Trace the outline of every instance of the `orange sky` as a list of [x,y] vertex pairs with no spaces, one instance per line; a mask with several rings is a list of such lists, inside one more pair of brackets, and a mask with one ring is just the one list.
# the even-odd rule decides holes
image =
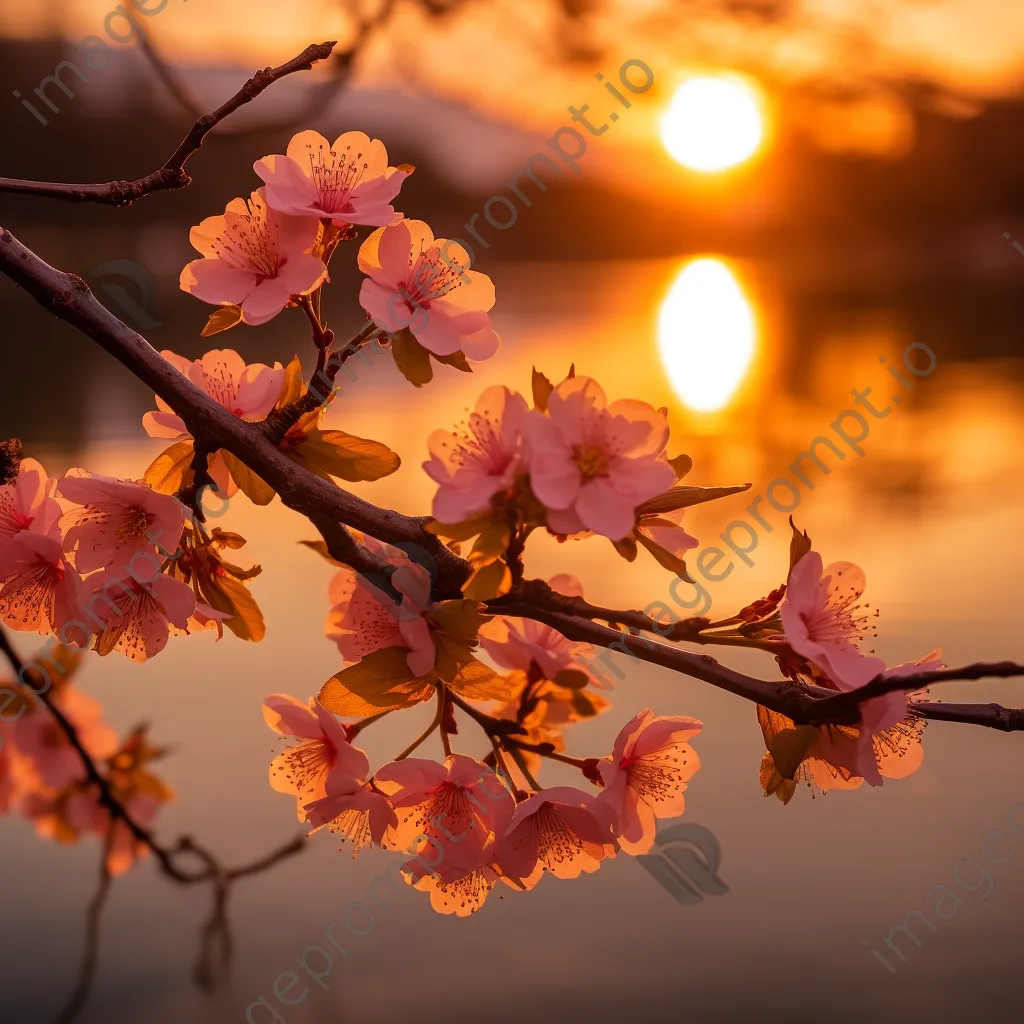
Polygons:
[[[550,38],[552,0],[493,0],[475,5],[456,18],[426,24],[423,15],[400,4],[401,48],[385,60],[382,53],[364,69],[368,82],[398,76],[418,83],[425,80],[454,96],[483,98],[493,91],[503,96],[503,106],[534,108],[563,104],[564,91],[552,88],[544,40]],[[883,46],[895,66],[934,74],[952,85],[986,94],[1020,87],[1024,74],[1024,5],[1003,0],[893,0],[883,3],[860,0],[805,0],[805,9],[843,17],[845,24],[858,25]],[[214,61],[269,61],[285,57],[309,40],[345,35],[344,5],[332,0],[305,0],[284,6],[277,0],[168,0],[163,10],[145,21],[167,51],[179,59]],[[650,24],[652,14],[667,7],[683,11],[683,0],[611,0],[597,30],[616,46],[630,47],[623,56],[641,56],[653,66],[668,67],[700,55],[686,50],[685,40],[706,40],[712,53],[730,49],[739,56],[749,46],[726,29],[702,30],[677,15],[678,36]],[[111,0],[57,0],[29,5],[20,0],[0,0],[0,34],[19,37],[43,36],[56,29],[73,38],[102,30],[103,18],[118,6]],[[791,70],[833,59],[818,43],[807,45],[802,31],[771,47],[768,60]],[[425,67],[419,58],[425,39],[430,39],[432,58]],[[762,39],[756,45],[759,60],[766,57]],[[153,8],[160,0],[138,0]]]

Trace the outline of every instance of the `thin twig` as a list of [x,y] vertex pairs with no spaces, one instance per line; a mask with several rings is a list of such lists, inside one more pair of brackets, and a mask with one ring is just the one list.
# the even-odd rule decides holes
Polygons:
[[438,687],[437,692],[438,697],[437,704],[437,709],[434,718],[425,730],[403,751],[393,760],[399,761],[403,760],[410,756],[440,725],[444,711],[444,693],[442,687]]
[[[46,691],[29,688],[28,692],[42,704],[53,717],[78,755],[85,769],[88,782],[97,788],[99,801],[109,812],[113,820],[122,822],[137,841],[151,851],[164,874],[176,882],[187,885],[205,882],[215,878],[220,869],[213,866],[216,862],[212,856],[188,837],[182,837],[174,848],[168,849],[160,844],[152,833],[137,822],[116,797],[109,782],[102,774],[82,743],[77,730]],[[227,878],[243,877],[283,860],[305,848],[300,838],[296,838],[252,865],[225,871]],[[0,627],[0,652],[6,656],[18,678],[24,677],[25,667],[20,657],[11,645],[5,630]],[[207,865],[203,871],[185,871],[175,863],[177,857],[186,851],[198,855]]]
[[275,69],[267,68],[255,73],[238,92],[213,112],[198,118],[184,139],[161,168],[143,177],[130,181],[124,180],[93,184],[71,184],[0,178],[0,192],[37,195],[75,203],[92,202],[115,206],[123,206],[154,192],[186,188],[193,179],[183,170],[189,158],[200,149],[206,137],[215,126],[242,106],[250,102],[276,81],[295,72],[310,70],[316,62],[328,57],[336,45],[335,40],[311,45],[293,59]]
[[[166,360],[142,337],[101,305],[80,277],[63,273],[48,265],[6,230],[0,228],[0,269],[24,288],[43,306],[93,339],[173,408],[198,444],[231,452],[275,490],[284,504],[308,518],[318,517],[361,530],[387,543],[417,548],[434,562],[434,585],[439,595],[461,596],[461,586],[472,573],[472,567],[424,529],[430,517],[410,517],[377,507],[290,460],[266,435],[260,425],[246,422],[218,404]],[[368,335],[376,327],[370,322],[365,329]]]
[[85,945],[76,986],[68,1001],[55,1018],[53,1024],[69,1024],[78,1018],[87,1003],[95,977],[99,955],[102,917],[112,884],[112,877],[109,867],[109,860],[116,823],[112,817],[104,840],[100,864],[100,878],[98,887],[87,908],[86,919]]

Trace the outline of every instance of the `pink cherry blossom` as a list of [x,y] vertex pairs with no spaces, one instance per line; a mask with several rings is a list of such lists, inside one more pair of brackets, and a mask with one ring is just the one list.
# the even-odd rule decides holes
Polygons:
[[[263,420],[274,407],[281,391],[286,372],[278,361],[272,368],[262,363],[246,364],[234,349],[208,351],[201,359],[189,360],[169,350],[162,351],[161,355],[220,405],[239,418],[252,422]],[[158,409],[143,415],[143,426],[150,437],[178,439],[192,438],[184,422],[158,394],[155,398]],[[233,497],[239,490],[229,473],[221,452],[217,451],[208,460],[209,474],[225,497]]]
[[[112,823],[109,811],[99,800],[93,791],[71,793],[68,797],[64,809],[67,823],[81,834],[89,834],[105,841],[113,828],[107,860],[107,870],[115,877],[123,875],[140,859],[148,855],[150,849],[135,838],[125,823],[120,820]],[[136,791],[124,800],[125,808],[135,821],[144,827],[149,826],[164,802],[149,794]]]
[[418,677],[430,672],[436,660],[436,645],[426,617],[430,607],[430,576],[423,567],[410,561],[397,549],[379,545],[385,559],[398,567],[391,578],[392,585],[402,596],[402,605],[396,605],[392,599],[357,572],[347,569],[340,570],[330,582],[329,595],[332,605],[326,624],[326,636],[335,642],[345,661],[355,661],[375,651],[392,646],[406,647],[408,668]]
[[555,787],[541,790],[517,806],[497,851],[497,859],[503,873],[525,889],[532,888],[546,870],[558,878],[577,878],[580,874],[596,871],[603,859],[615,856],[618,847],[612,832],[613,818],[608,808],[595,797],[573,787]]
[[[554,680],[559,672],[567,670],[583,672],[594,686],[605,689],[610,687],[587,667],[592,649],[590,645],[571,641],[556,629],[533,619],[495,616],[481,627],[480,636],[483,648],[501,668],[539,672],[542,678]],[[569,596],[584,596],[580,581],[570,574],[558,574],[547,581],[554,591]]]
[[0,545],[0,620],[10,628],[21,631],[34,631],[41,634],[59,634],[63,626],[78,618],[81,577],[66,558],[61,542],[53,537],[26,531]]
[[700,762],[694,750],[685,742],[700,732],[703,723],[688,717],[655,717],[650,709],[644,709],[622,728],[616,740],[611,758],[599,761],[598,770],[606,788],[598,798],[612,810],[617,823],[616,831],[621,849],[632,854],[645,853],[653,846],[656,830],[656,819],[676,817],[683,813],[686,784],[699,768]]
[[10,483],[0,487],[0,543],[24,530],[45,534],[51,532],[61,514],[60,504],[53,498],[55,482],[48,477],[42,465],[34,459],[26,458],[21,461],[16,479]]
[[0,721],[0,814],[6,814],[19,803],[28,789],[25,782],[25,771],[23,759],[12,744],[13,723]]
[[111,567],[135,573],[136,556],[149,555],[151,563],[158,543],[168,550],[173,550],[181,536],[185,517],[185,507],[173,496],[160,493],[142,483],[89,474],[80,470],[72,471],[58,482],[58,491],[63,497],[81,507],[70,510],[62,519],[65,551],[74,552],[75,567],[82,573]]
[[484,360],[494,355],[500,345],[488,314],[495,301],[494,285],[488,276],[469,269],[470,258],[462,246],[443,238],[435,239],[429,227],[422,221],[404,220],[377,230],[364,241],[358,253],[358,268],[370,278],[362,283],[359,299],[362,306],[382,330],[393,334],[408,327],[422,346],[438,356],[449,356],[460,351],[469,359]]
[[270,155],[254,163],[254,170],[264,182],[267,201],[272,208],[287,214],[329,219],[337,226],[348,224],[384,226],[402,217],[391,205],[409,172],[389,166],[386,148],[382,142],[359,131],[345,133],[336,139],[332,147],[317,131],[307,130],[294,135],[287,148],[287,155]]
[[575,525],[619,541],[629,535],[635,525],[635,507],[671,487],[677,476],[664,455],[669,433],[666,415],[643,402],[622,399],[609,405],[604,392],[594,379],[574,376],[557,385],[548,399],[548,414],[531,410],[525,424],[532,492],[550,511],[568,513],[561,521],[549,519],[549,526],[558,533],[576,532]]
[[427,440],[431,459],[423,464],[423,470],[440,486],[433,500],[433,516],[443,523],[458,523],[488,508],[494,496],[505,491],[512,485],[522,468],[521,447],[522,425],[528,410],[526,399],[504,386],[498,385],[485,389],[465,424],[455,431],[435,430]]
[[353,857],[362,849],[372,844],[382,845],[386,832],[397,825],[397,817],[387,797],[375,790],[371,782],[364,782],[353,792],[345,792],[349,787],[348,780],[343,778],[339,780],[328,778],[325,796],[304,805],[306,820],[315,826],[314,831],[326,825],[330,832],[340,835],[343,842],[348,841],[352,843]]
[[[858,743],[858,772],[870,785],[882,785],[882,778],[901,779],[915,772],[923,762],[923,747],[920,741],[924,728],[924,722],[911,715],[907,692],[899,691],[868,700],[860,707],[861,721]],[[902,678],[924,671],[933,671],[947,667],[938,649],[913,662],[904,663],[885,670],[882,675],[887,678]]]
[[185,631],[196,608],[196,600],[192,589],[180,580],[159,573],[153,580],[140,581],[130,577],[124,578],[112,572],[99,572],[87,577],[80,593],[80,604],[85,618],[98,634],[94,647],[102,656],[116,650],[135,662],[142,662],[160,653],[166,645],[173,628]]
[[781,618],[787,641],[797,653],[817,665],[842,689],[852,689],[865,684],[885,669],[884,661],[861,652],[858,644],[868,636],[874,616],[858,603],[865,587],[865,576],[860,568],[850,562],[835,562],[823,571],[821,555],[812,550],[803,555],[790,572],[785,596],[780,606]]
[[[81,758],[54,717],[42,707],[38,707],[13,722],[12,731],[14,743],[34,776],[45,786],[57,791],[85,777],[85,769]],[[101,705],[96,699],[71,686],[64,686],[52,698],[60,710],[75,728],[81,743],[95,762],[114,755],[118,746],[117,732],[105,722]]]
[[431,905],[435,912],[465,917],[479,910],[501,876],[494,864],[489,862],[468,871],[445,862],[434,863],[437,856],[430,843],[422,843],[417,852],[417,857],[403,865],[403,873],[415,888],[429,893]]
[[464,755],[452,754],[441,764],[431,760],[411,758],[387,764],[376,773],[374,780],[376,788],[386,794],[398,815],[398,823],[388,833],[388,845],[406,849],[411,843],[425,840],[434,851],[429,866],[443,861],[450,878],[483,867],[509,823],[515,806],[512,797],[498,777],[482,763]]
[[281,735],[298,738],[300,742],[275,757],[270,766],[270,784],[275,791],[296,795],[298,821],[307,820],[305,805],[323,798],[329,794],[353,794],[360,788],[369,772],[369,763],[364,752],[349,744],[344,726],[312,697],[306,705],[287,694],[274,694],[265,698],[262,709],[264,719],[269,727]]
[[313,217],[295,217],[267,208],[263,188],[251,193],[249,202],[237,197],[228,204],[223,215],[208,217],[190,231],[190,242],[203,257],[187,264],[180,275],[180,288],[211,304],[240,306],[245,323],[256,325],[269,321],[285,307],[292,297],[313,292],[329,275],[322,260],[311,252],[318,239],[321,224]]

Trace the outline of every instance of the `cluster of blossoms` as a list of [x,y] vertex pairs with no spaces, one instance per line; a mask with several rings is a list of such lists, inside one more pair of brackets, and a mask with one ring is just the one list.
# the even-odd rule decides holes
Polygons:
[[169,553],[162,545],[176,545],[185,528],[186,509],[175,497],[159,493],[145,483],[92,475],[74,468],[57,480],[49,477],[37,460],[23,459],[14,480],[0,487],[0,621],[11,629],[54,635],[62,645],[82,649],[91,643],[102,655],[116,650],[138,662],[163,650],[172,631],[187,631],[202,624],[196,618],[215,613],[197,600],[193,589],[163,572]]
[[[861,649],[879,615],[860,603],[866,584],[864,572],[851,562],[836,562],[824,568],[820,554],[812,549],[809,538],[795,530],[788,583],[748,610],[746,636],[763,639],[770,648],[780,643],[779,665],[790,678],[840,692],[856,690],[877,677],[894,678],[946,667],[937,649],[915,661],[888,668],[883,660]],[[923,763],[922,738],[926,722],[914,715],[913,702],[917,694],[898,691],[869,699],[861,705],[859,725],[797,726],[785,716],[761,706],[756,711],[768,749],[761,764],[761,782],[767,796],[774,793],[784,802],[790,801],[799,780],[823,792],[833,789],[856,789],[866,780],[871,786],[882,786],[883,778],[904,779]]]
[[691,499],[687,491],[674,487],[691,466],[688,457],[668,458],[669,430],[666,411],[635,400],[609,402],[598,381],[573,373],[556,386],[535,369],[532,409],[523,396],[501,385],[485,389],[466,423],[454,431],[435,430],[428,439],[430,458],[422,468],[439,486],[433,502],[434,532],[455,542],[480,537],[469,557],[477,571],[467,591],[485,599],[507,593],[512,581],[504,555],[514,534],[544,527],[561,538],[599,534],[609,539],[624,558],[635,560],[638,544],[648,549],[661,564],[686,578],[684,553],[699,543],[681,527],[683,508]]
[[[891,669],[862,647],[874,616],[859,604],[865,575],[849,562],[824,566],[807,537],[794,531],[788,581],[728,618],[678,620],[666,631],[637,612],[617,613],[586,603],[580,581],[563,573],[545,581],[525,579],[524,552],[532,531],[543,529],[561,540],[602,536],[629,562],[643,549],[674,576],[689,580],[684,555],[699,543],[681,525],[686,507],[744,489],[685,486],[690,457],[669,455],[668,411],[634,399],[609,401],[599,382],[571,370],[557,385],[534,369],[531,400],[503,385],[485,389],[465,424],[430,434],[424,471],[437,486],[427,541],[466,557],[462,587],[431,575],[435,564],[368,536],[353,535],[363,572],[333,559],[326,543],[308,542],[336,565],[325,630],[345,664],[307,703],[280,693],[266,698],[262,712],[271,729],[293,741],[270,765],[271,786],[296,798],[298,819],[364,847],[407,850],[404,878],[429,894],[434,909],[463,916],[479,908],[496,883],[529,890],[546,871],[564,879],[594,871],[609,857],[651,849],[658,819],[682,814],[687,785],[700,764],[689,742],[703,727],[693,718],[640,712],[622,727],[610,755],[582,758],[566,753],[565,729],[609,710],[605,683],[591,670],[592,652],[543,620],[523,595],[543,596],[546,610],[656,632],[661,639],[758,647],[773,654],[791,681],[849,693],[879,676],[900,677],[940,666],[939,652]],[[433,379],[432,361],[464,372],[499,349],[490,314],[495,298],[491,279],[471,269],[467,251],[392,207],[411,166],[390,167],[383,143],[352,131],[334,141],[307,130],[253,166],[265,185],[192,229],[190,239],[201,255],[182,270],[180,287],[217,308],[202,335],[264,322],[295,306],[309,319],[318,354],[317,381],[374,338],[416,387]],[[135,482],[72,472],[51,480],[37,461],[23,459],[0,489],[0,621],[14,629],[56,635],[66,658],[88,646],[142,661],[162,651],[170,635],[211,628],[257,642],[266,633],[261,613],[245,584],[260,572],[227,560],[245,538],[205,524],[204,494],[212,487],[223,502],[240,492],[260,506],[274,500],[275,489],[236,455],[200,444],[183,416],[160,397],[142,421],[148,435],[173,442]],[[196,360],[164,351],[169,375],[179,374],[299,467],[331,483],[378,480],[398,470],[401,460],[385,444],[322,425],[332,398],[304,381],[300,362],[250,365],[234,350],[214,349]],[[903,777],[920,765],[922,724],[905,692],[864,701],[855,724],[811,726],[758,706],[766,750],[759,774],[764,793],[789,802],[799,780],[826,790]],[[49,835],[72,839],[85,832],[104,836],[120,870],[134,855],[131,835],[114,828],[64,735],[33,703],[22,679],[17,720],[0,726],[0,808],[19,806]],[[65,685],[53,697],[135,820],[145,823],[170,794],[145,766],[159,753],[139,730],[120,746],[88,699]],[[364,226],[372,229],[356,253],[366,327],[339,353],[321,313],[331,257]],[[351,741],[377,718],[434,699],[438,708],[428,731],[376,772]],[[451,738],[467,720],[481,727],[491,748],[481,759],[452,751]],[[578,769],[592,789],[543,785],[537,780],[549,759]],[[442,742],[443,761],[409,756],[436,730]]]
[[365,276],[358,301],[377,326],[396,345],[395,360],[402,372],[418,386],[431,378],[430,358],[468,370],[466,359],[483,360],[495,355],[499,342],[488,314],[496,299],[490,278],[470,269],[470,258],[463,245],[434,236],[427,223],[406,219],[391,206],[412,166],[390,167],[384,143],[355,130],[341,135],[333,144],[313,130],[294,135],[285,154],[270,155],[254,163],[254,169],[265,184],[246,199],[232,199],[222,215],[207,218],[190,232],[190,242],[203,257],[189,263],[181,273],[180,287],[202,300],[225,308],[211,318],[206,335],[242,322],[257,326],[270,320],[287,306],[301,304],[329,279],[328,265],[339,243],[356,237],[356,225],[375,227],[358,249],[357,264]]
[[25,686],[13,681],[4,682],[4,693],[14,696],[6,700],[0,730],[0,813],[18,811],[35,825],[38,835],[68,844],[90,835],[105,844],[107,870],[114,875],[124,874],[148,848],[135,840],[124,821],[113,819],[87,775],[81,757],[53,716],[33,697],[31,689],[50,688],[50,677],[57,676],[50,699],[74,729],[80,743],[108,784],[110,792],[140,826],[150,825],[162,805],[172,800],[172,792],[148,767],[166,752],[149,744],[145,727],[136,728],[120,742],[114,729],[104,721],[100,704],[70,683],[82,656],[68,648],[61,648],[41,673],[29,673]]
[[701,722],[684,717],[656,717],[646,708],[621,730],[611,755],[588,764],[589,777],[604,787],[596,795],[571,786],[544,787],[529,795],[486,763],[463,754],[448,754],[443,762],[409,757],[389,762],[371,775],[367,755],[351,744],[346,728],[312,698],[308,705],[279,693],[265,698],[264,719],[276,732],[299,740],[274,759],[269,772],[273,789],[296,796],[299,819],[339,835],[357,851],[369,845],[406,850],[416,855],[402,867],[406,882],[428,892],[435,911],[463,916],[478,910],[498,880],[519,892],[533,888],[546,871],[559,878],[575,878],[621,851],[633,854],[645,852],[653,845],[657,819],[682,814],[686,784],[700,766],[697,756],[687,742],[701,730]]

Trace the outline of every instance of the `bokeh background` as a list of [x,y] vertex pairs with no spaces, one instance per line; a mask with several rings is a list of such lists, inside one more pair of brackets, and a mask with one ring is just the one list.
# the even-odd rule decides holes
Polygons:
[[[939,364],[850,457],[804,496],[797,516],[826,557],[860,563],[881,616],[877,651],[894,664],[941,646],[950,664],[1024,656],[1021,637],[1024,379],[1021,346],[1024,216],[1024,7],[1001,0],[790,0],[438,0],[361,5],[311,0],[173,0],[140,22],[149,48],[126,44],[86,84],[65,70],[73,99],[51,86],[45,124],[20,104],[87,35],[103,35],[111,0],[0,1],[0,175],[76,181],[138,177],[163,163],[199,110],[215,108],[256,68],[284,62],[310,42],[334,37],[350,56],[280,84],[220,128],[189,165],[195,184],[119,210],[0,195],[0,222],[51,263],[89,278],[114,311],[135,319],[155,346],[197,357],[208,310],[176,288],[191,225],[259,184],[250,165],[302,128],[367,131],[416,168],[397,205],[441,234],[467,236],[462,227],[585,102],[599,118],[617,107],[595,78],[637,58],[653,69],[656,83],[600,137],[590,137],[580,174],[554,179],[505,233],[477,222],[492,246],[476,254],[497,285],[501,353],[469,376],[441,367],[430,387],[415,392],[382,356],[345,386],[327,421],[387,443],[403,457],[401,471],[359,493],[409,514],[427,512],[432,491],[420,467],[429,430],[457,422],[489,383],[528,390],[531,364],[559,380],[572,361],[617,396],[668,406],[676,450],[694,456],[693,483],[767,485],[868,386],[885,401],[898,390],[883,368],[914,341],[931,347]],[[762,796],[756,776],[763,748],[752,705],[650,666],[624,664],[611,712],[570,732],[570,754],[601,754],[639,707],[704,720],[686,815],[718,836],[728,894],[681,907],[627,856],[574,883],[547,879],[531,894],[495,899],[468,921],[434,915],[419,892],[397,905],[286,1018],[288,1024],[373,1020],[607,1022],[638,1018],[776,1022],[809,1013],[833,1021],[1018,1020],[1024,849],[996,868],[991,895],[967,903],[890,975],[867,951],[954,869],[1024,796],[1020,737],[937,723],[926,730],[924,766],[906,782],[815,798],[801,790],[787,808]],[[339,664],[323,633],[329,567],[297,543],[313,531],[277,502],[259,510],[239,496],[219,524],[242,533],[265,573],[253,586],[270,628],[259,646],[205,635],[178,640],[145,667],[91,656],[79,680],[123,730],[144,718],[174,753],[159,766],[179,798],[160,818],[160,835],[194,834],[233,864],[251,859],[297,831],[291,800],[269,791],[265,768],[277,748],[258,711],[265,693],[312,694]],[[236,1022],[385,866],[389,855],[373,850],[353,860],[322,835],[304,855],[238,887],[234,905],[236,956],[231,983],[209,996],[190,980],[207,895],[172,887],[147,863],[116,884],[104,923],[100,968],[85,1024]],[[71,466],[136,478],[161,448],[140,427],[153,396],[89,342],[49,317],[6,279],[1,282],[0,436],[18,435],[54,475]],[[23,1024],[51,1021],[73,987],[99,854],[96,843],[58,848],[16,818],[1,823],[0,1020]],[[576,571],[594,601],[636,607],[668,596],[668,574],[644,559],[628,569],[601,540],[563,546],[532,538],[530,572]],[[712,594],[724,613],[780,584],[788,562],[785,516],[769,512],[774,531]],[[261,329],[239,328],[215,340],[255,361],[313,360],[304,318],[292,309]],[[353,246],[336,255],[325,308],[339,334],[360,324]],[[389,758],[423,727],[429,708],[385,719],[362,736],[374,764]],[[738,103],[669,116],[678,89],[693,78],[728,76]],[[1024,704],[1019,681],[947,685],[932,697]],[[690,529],[708,545],[750,500],[740,495],[692,514]],[[750,155],[714,173],[686,168],[671,152],[714,158],[723,144]],[[770,664],[727,654],[730,663],[768,676]]]

